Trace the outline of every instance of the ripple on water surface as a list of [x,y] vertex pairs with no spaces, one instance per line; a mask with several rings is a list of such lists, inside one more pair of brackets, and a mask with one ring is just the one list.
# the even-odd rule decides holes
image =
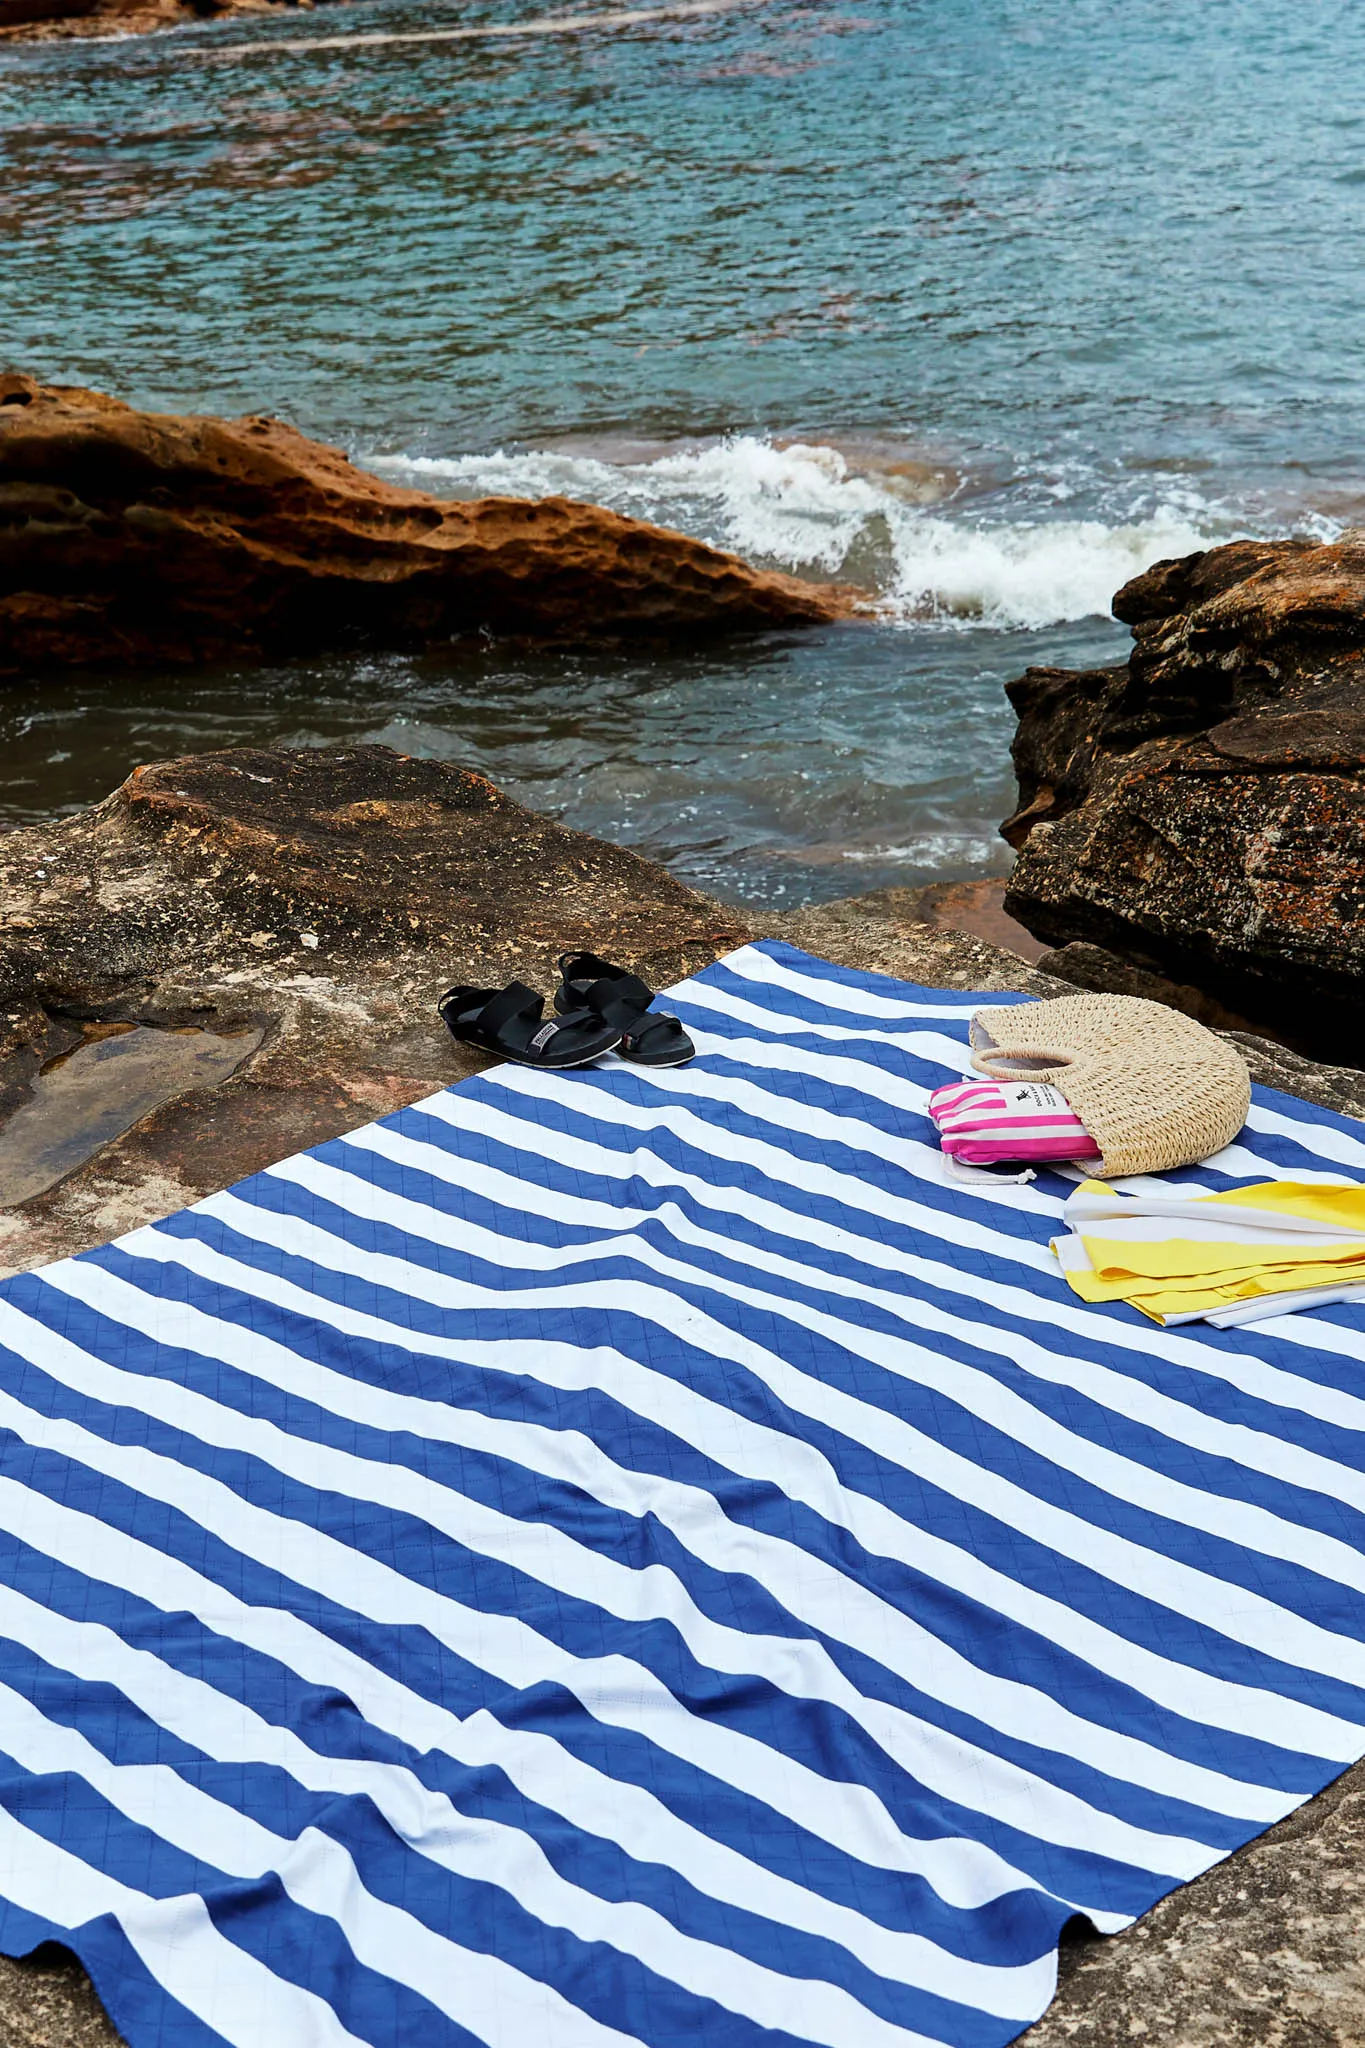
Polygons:
[[347,656],[249,670],[54,677],[0,693],[0,751],[8,764],[0,820],[17,823],[93,801],[142,761],[233,744],[322,744],[362,738],[480,768],[528,806],[666,860],[695,885],[726,898],[792,903],[900,882],[1004,872],[1010,856],[994,830],[1013,800],[1007,749],[1013,723],[1002,685],[1028,658],[1087,663],[1114,654],[1120,630],[1098,621],[1043,634],[951,633],[845,628],[674,653],[509,655],[495,647],[478,654]]

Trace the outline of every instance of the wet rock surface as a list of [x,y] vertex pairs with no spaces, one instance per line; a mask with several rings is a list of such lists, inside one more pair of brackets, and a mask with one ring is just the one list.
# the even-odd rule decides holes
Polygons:
[[0,378],[0,677],[71,666],[189,663],[300,653],[349,644],[415,646],[480,633],[609,641],[651,636],[764,630],[825,622],[850,610],[850,596],[762,570],[683,535],[568,499],[445,501],[390,485],[275,419],[228,420],[143,413],[105,395],[10,373]]
[[[778,936],[837,962],[942,987],[1062,995],[1070,985],[946,919],[953,914],[992,926],[1000,886],[946,901],[942,892],[893,889],[778,915],[741,915],[692,892],[652,863],[529,814],[479,776],[372,747],[291,752],[242,750],[146,767],[96,809],[60,824],[0,837],[0,1117],[22,1111],[36,1080],[121,1037],[195,1027],[230,1048],[252,1046],[218,1085],[184,1089],[159,1103],[54,1187],[0,1213],[0,1265],[5,1271],[67,1254],[175,1209],[293,1151],[412,1101],[487,1062],[453,1044],[434,1017],[434,998],[451,979],[496,983],[517,976],[548,990],[559,950],[587,943],[665,985],[751,937]],[[1067,1942],[1057,2003],[1027,2038],[1039,2048],[1117,2048],[1139,2040],[1163,2048],[1346,2048],[1365,2039],[1365,1766],[1220,1867],[1174,1895],[1122,1937]],[[0,1960],[0,2048],[113,2048],[118,2039],[79,1964],[51,1948],[24,1962]],[[1238,1039],[1257,1079],[1365,1117],[1365,1073],[1325,1067],[1246,1036]]]
[[1302,542],[1238,543],[1152,568],[1119,591],[1113,609],[1134,631],[1134,649],[1126,665],[1088,672],[1030,669],[1009,691],[1020,721],[1014,752],[1021,802],[1003,833],[1020,850],[1004,909],[1039,938],[1063,948],[1075,941],[1204,992],[1225,1008],[1334,1058],[1361,1060],[1365,948],[1365,543],[1348,538],[1328,547]]
[[969,933],[1010,954],[1035,964],[1048,949],[1006,913],[1004,907],[1007,878],[972,881],[947,881],[916,888],[893,888],[874,893],[877,901],[904,921],[922,921],[935,927]]
[[260,1046],[262,1032],[248,1029],[223,1035],[192,1027],[170,1030],[139,1024],[92,1024],[73,1050],[45,1064],[31,1082],[28,1097],[15,1107],[0,1136],[0,1211],[15,1208],[55,1185],[94,1154],[157,1109],[186,1093],[217,1087]]

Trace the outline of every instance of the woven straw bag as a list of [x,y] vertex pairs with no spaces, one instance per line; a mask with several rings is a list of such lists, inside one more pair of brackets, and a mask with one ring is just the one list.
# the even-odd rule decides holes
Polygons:
[[976,1012],[970,1025],[974,1068],[998,1080],[1045,1079],[1059,1089],[1101,1149],[1102,1160],[1091,1170],[1101,1177],[1158,1172],[1203,1160],[1230,1143],[1244,1125],[1250,1106],[1250,1081],[1244,1061],[1234,1048],[1186,1015],[1142,998],[1088,992],[1034,1003],[986,1007]]

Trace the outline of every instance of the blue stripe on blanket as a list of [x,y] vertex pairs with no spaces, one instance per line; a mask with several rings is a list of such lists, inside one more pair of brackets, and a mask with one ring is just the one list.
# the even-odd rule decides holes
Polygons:
[[[1157,1329],[1134,1311],[1076,1302],[1047,1251],[1068,1183],[979,1191],[944,1182],[925,1098],[962,1070],[973,998],[854,973],[768,943],[732,954],[673,994],[701,1056],[684,1070],[492,1071],[102,1249],[0,1286],[0,1947],[15,1954],[53,1937],[78,1950],[132,2048],[392,2048],[404,2041],[497,2048],[783,2048],[997,2048],[1046,2008],[1062,1924],[1079,1912],[1112,1931],[1261,1831],[1365,1750],[1365,1309],[1338,1308],[1234,1331]],[[1365,1126],[1261,1090],[1239,1143],[1179,1181],[1210,1188],[1276,1175],[1365,1178]]]

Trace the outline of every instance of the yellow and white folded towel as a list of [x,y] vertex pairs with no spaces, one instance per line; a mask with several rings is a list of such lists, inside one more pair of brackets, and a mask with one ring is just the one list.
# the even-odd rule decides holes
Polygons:
[[1365,1289],[1365,1185],[1269,1182],[1209,1195],[1183,1193],[1124,1195],[1102,1181],[1086,1180],[1068,1200],[1064,1214],[1071,1234],[1055,1239],[1052,1247],[1074,1292],[1085,1302],[1128,1301],[1163,1325],[1205,1319],[1222,1327],[1346,1299]]

